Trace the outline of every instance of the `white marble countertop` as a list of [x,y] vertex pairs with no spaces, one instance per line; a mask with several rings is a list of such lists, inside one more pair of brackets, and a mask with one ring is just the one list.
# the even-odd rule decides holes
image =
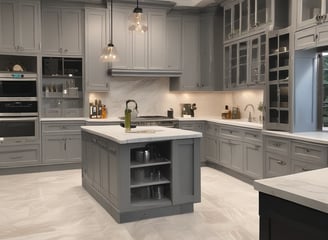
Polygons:
[[304,206],[318,210],[323,212],[328,213],[328,168],[324,168],[322,169],[316,170],[278,177],[259,180],[254,181],[254,188],[259,191],[267,194],[300,204]]
[[328,144],[328,132],[322,131],[302,132],[296,132],[292,133],[279,131],[274,131],[262,130],[262,132],[264,135],[280,137],[297,140],[303,141],[307,141],[320,144]]
[[125,128],[118,126],[81,126],[82,130],[105,138],[116,142],[120,144],[136,143],[143,142],[159,141],[180,139],[201,138],[203,133],[192,131],[173,128],[168,128],[156,126],[140,126],[136,128],[132,128],[130,133],[125,132]]

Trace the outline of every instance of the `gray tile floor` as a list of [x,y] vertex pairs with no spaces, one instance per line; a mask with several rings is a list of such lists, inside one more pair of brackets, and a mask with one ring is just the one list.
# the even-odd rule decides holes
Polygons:
[[81,186],[81,170],[73,170],[14,175],[0,176],[0,239],[13,240],[117,240],[199,240],[254,240],[259,239],[258,195],[251,185],[247,184],[221,172],[204,166],[201,171],[202,175],[202,202],[195,205],[195,213],[146,220],[122,224],[117,224],[111,217]]

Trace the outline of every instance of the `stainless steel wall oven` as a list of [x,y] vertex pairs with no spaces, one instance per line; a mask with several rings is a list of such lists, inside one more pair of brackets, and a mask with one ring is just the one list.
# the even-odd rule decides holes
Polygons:
[[20,142],[24,140],[33,141],[38,141],[39,135],[39,120],[37,94],[37,73],[17,72],[8,72],[0,72],[0,143],[16,141]]

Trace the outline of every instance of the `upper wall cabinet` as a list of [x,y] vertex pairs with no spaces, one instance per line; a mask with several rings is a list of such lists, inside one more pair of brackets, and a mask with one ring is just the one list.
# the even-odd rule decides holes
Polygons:
[[266,51],[266,33],[261,33],[263,34],[256,35],[228,44],[224,45],[224,90],[230,90],[239,88],[256,87],[262,87],[265,81],[266,65],[265,53]]
[[224,9],[224,40],[227,41],[235,40],[239,38],[247,37],[258,33],[265,30],[271,30],[274,28],[283,28],[288,27],[291,23],[291,19],[290,15],[292,7],[291,6],[292,2],[287,0],[236,0],[232,1],[226,0],[221,4]]
[[47,7],[42,10],[42,50],[43,54],[52,55],[77,56],[83,56],[82,39],[82,9],[70,8]]
[[16,1],[8,0],[0,0],[0,52],[21,53],[35,53],[40,51],[40,1],[26,0],[20,0]]
[[158,8],[143,7],[143,11],[147,18],[148,22],[148,31],[144,33],[128,31],[128,18],[135,6],[118,5],[114,6],[113,17],[113,42],[116,47],[120,57],[120,61],[112,64],[112,76],[145,75],[164,76],[168,74],[169,68],[167,58],[166,43],[167,39],[166,30],[166,22],[167,8],[163,8],[157,7]]
[[328,21],[327,17],[328,9],[328,1],[326,0],[301,0],[297,1],[298,6],[297,19],[297,28],[300,29],[311,26],[314,26],[325,22]]
[[109,77],[107,73],[108,64],[100,61],[100,57],[102,53],[103,48],[107,46],[108,42],[108,27],[106,13],[106,9],[101,9],[87,8],[85,11],[85,71],[86,87],[87,91],[109,91]]
[[238,1],[226,1],[223,3],[224,11],[224,40],[227,41],[243,36],[249,33],[254,31],[263,30],[267,25],[272,23],[271,13],[272,5],[272,0],[240,0]]
[[[214,7],[215,8],[205,9],[204,12],[198,13],[185,12],[183,13],[179,12],[179,16],[169,16],[171,27],[173,29],[177,32],[181,27],[180,34],[176,35],[176,39],[173,38],[168,47],[169,59],[173,58],[174,67],[179,67],[181,61],[182,76],[170,79],[170,90],[177,91],[212,91],[217,90],[221,87],[219,83],[221,78],[220,75],[222,72],[222,47],[222,40],[221,36],[223,19],[220,18],[223,14],[217,14],[218,8]],[[168,34],[169,34],[174,31],[169,31]]]

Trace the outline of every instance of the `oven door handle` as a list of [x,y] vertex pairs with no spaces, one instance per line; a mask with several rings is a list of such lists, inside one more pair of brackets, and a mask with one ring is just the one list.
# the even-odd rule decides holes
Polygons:
[[2,117],[4,118],[0,118],[0,121],[26,121],[31,120],[35,121],[39,118],[37,117],[13,117],[15,118],[11,117],[12,118],[8,117]]

